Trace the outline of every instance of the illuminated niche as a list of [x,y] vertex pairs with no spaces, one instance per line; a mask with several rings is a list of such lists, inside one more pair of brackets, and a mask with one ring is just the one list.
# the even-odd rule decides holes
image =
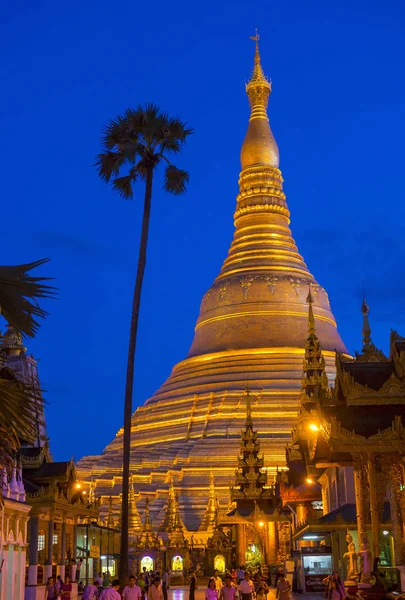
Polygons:
[[172,558],[172,571],[182,571],[183,569],[183,558],[179,555],[177,555]]
[[141,571],[143,571],[143,568],[146,568],[146,571],[153,571],[154,567],[154,562],[151,556],[144,556],[141,561]]
[[225,573],[225,559],[223,555],[216,555],[214,559],[214,569],[221,573]]

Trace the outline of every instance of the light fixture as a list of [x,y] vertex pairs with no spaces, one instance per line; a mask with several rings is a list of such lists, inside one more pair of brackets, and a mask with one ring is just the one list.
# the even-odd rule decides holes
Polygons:
[[84,489],[82,492],[83,495],[86,495],[87,493],[86,489],[85,491]]
[[81,489],[82,485],[80,483],[76,483],[76,489]]
[[382,530],[384,531],[382,532],[384,536],[386,536],[390,533],[386,530]]
[[259,527],[263,527],[264,526],[264,522],[262,521],[261,521],[258,523]]
[[309,484],[313,484],[315,482],[310,478],[306,478],[306,482]]
[[316,432],[320,431],[319,430],[319,427],[314,423],[310,423],[309,426],[310,430]]

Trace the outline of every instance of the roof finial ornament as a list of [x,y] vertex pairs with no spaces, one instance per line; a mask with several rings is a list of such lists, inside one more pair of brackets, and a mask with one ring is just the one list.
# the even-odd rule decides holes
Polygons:
[[255,63],[257,57],[260,62],[259,48],[259,44],[258,43],[260,38],[258,33],[258,29],[256,27],[255,30],[255,36],[250,36],[250,40],[251,39],[256,42]]
[[369,322],[368,315],[370,311],[369,307],[367,304],[365,295],[364,282],[363,283],[363,300],[361,308],[361,311],[363,315],[363,326],[362,330],[363,338],[363,352],[370,346],[371,342],[371,328]]

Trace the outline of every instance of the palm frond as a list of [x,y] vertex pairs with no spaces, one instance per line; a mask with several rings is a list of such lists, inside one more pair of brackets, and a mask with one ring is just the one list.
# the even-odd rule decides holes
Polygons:
[[165,170],[164,188],[166,191],[175,195],[180,195],[186,192],[186,185],[189,180],[189,172],[179,169],[173,165],[168,165]]
[[126,117],[120,115],[115,118],[110,120],[102,132],[102,137],[101,139],[103,148],[108,151],[109,150],[113,150],[116,145],[125,138],[128,133],[128,123]]
[[120,196],[125,199],[133,199],[133,191],[132,186],[133,176],[128,175],[116,178],[112,181],[112,186],[115,191],[117,191]]
[[36,436],[37,416],[42,410],[43,399],[39,391],[31,386],[22,382],[18,381],[14,374],[8,368],[2,368],[0,373],[0,468],[5,467],[13,461],[16,453],[20,447],[21,440],[30,443],[34,441]]
[[119,170],[126,160],[125,154],[121,152],[108,151],[104,153],[100,153],[97,157],[95,165],[99,176],[102,180],[108,183],[113,175],[115,176],[119,174]]
[[44,281],[50,281],[50,278],[38,277],[32,277],[29,273],[31,270],[48,262],[50,259],[43,259],[28,264],[12,266],[0,266],[0,309],[2,314],[9,324],[13,326],[27,336],[34,337],[39,327],[39,324],[35,317],[44,318],[48,313],[39,306],[38,299],[47,299],[55,297],[56,292],[56,288],[45,284]]

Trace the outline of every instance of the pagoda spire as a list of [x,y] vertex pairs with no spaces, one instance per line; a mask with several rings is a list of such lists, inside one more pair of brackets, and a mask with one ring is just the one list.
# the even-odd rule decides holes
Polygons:
[[114,518],[113,513],[113,500],[111,495],[110,494],[109,501],[108,510],[107,523],[107,527],[110,528],[114,528],[115,526]]
[[136,501],[136,497],[134,489],[132,475],[131,478],[129,496],[129,536],[132,537],[137,536],[142,530],[142,523],[140,515],[138,510]]
[[313,299],[310,288],[307,296],[308,312],[308,336],[305,345],[305,356],[303,366],[303,372],[301,392],[301,406],[308,408],[315,404],[317,390],[328,391],[328,382],[325,367],[325,361],[321,349],[320,342],[316,334],[315,321],[313,311]]
[[369,315],[370,309],[366,301],[365,293],[363,296],[363,301],[361,306],[361,310],[363,317],[362,335],[363,339],[362,350],[360,354],[356,353],[356,361],[365,362],[385,362],[389,360],[387,356],[381,350],[376,347],[371,338],[371,328],[369,320]]
[[215,492],[215,486],[214,477],[212,469],[210,469],[209,488],[209,496],[204,518],[203,519],[200,526],[199,531],[204,531],[209,533],[213,532],[218,523],[218,514],[219,510],[218,501]]
[[246,425],[245,430],[241,432],[240,453],[238,459],[238,467],[235,473],[235,483],[231,490],[231,497],[232,501],[243,499],[256,499],[263,496],[265,492],[264,487],[267,482],[267,473],[260,470],[264,468],[264,460],[263,456],[259,457],[260,445],[257,432],[253,430],[252,414],[250,392],[249,386],[247,386],[245,391],[246,403]]
[[369,307],[367,304],[365,296],[364,296],[361,308],[361,310],[363,317],[363,325],[362,329],[363,341],[363,346],[362,351],[364,352],[370,348],[371,342],[371,329],[368,316],[370,311]]

